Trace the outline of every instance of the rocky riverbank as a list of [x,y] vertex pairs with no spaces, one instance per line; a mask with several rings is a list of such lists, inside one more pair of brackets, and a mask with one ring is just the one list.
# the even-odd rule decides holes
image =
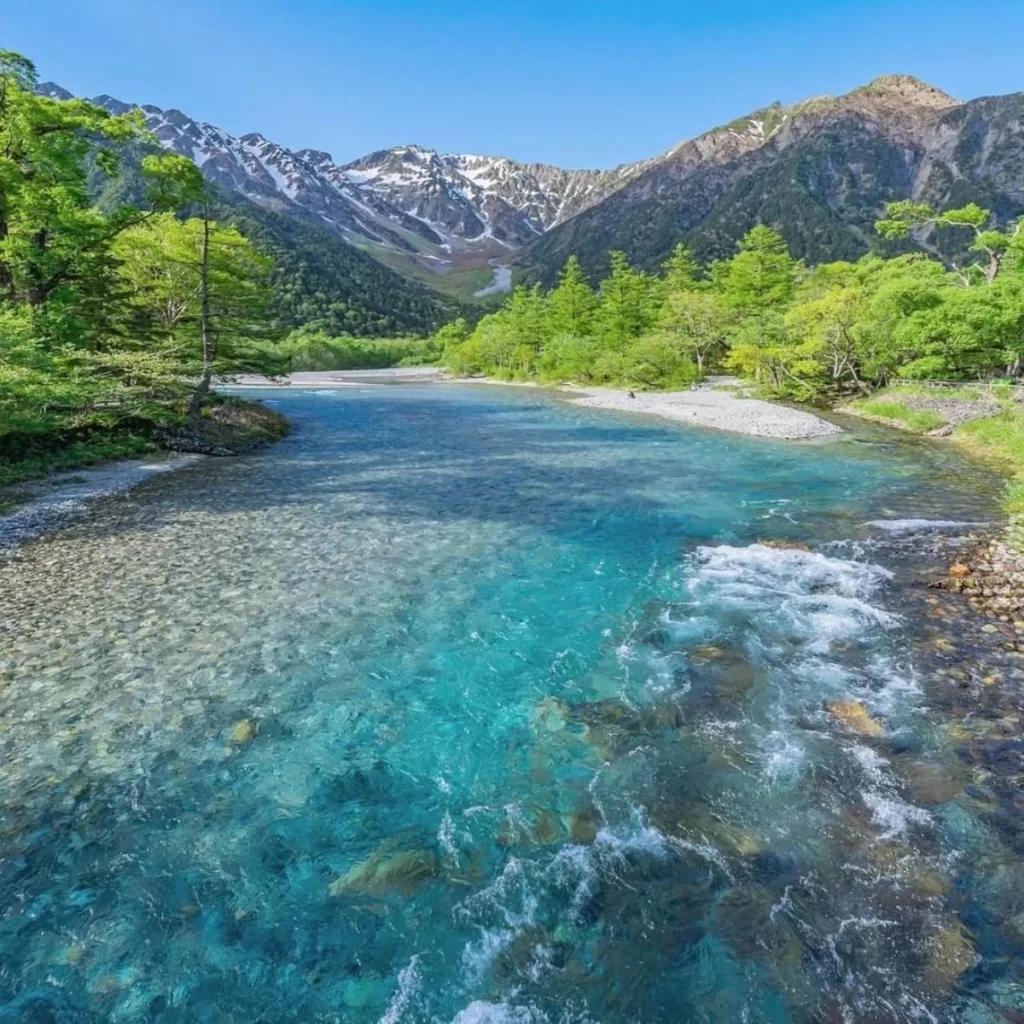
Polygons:
[[965,596],[969,605],[992,621],[985,631],[1004,637],[1007,642],[1014,643],[1014,649],[1024,650],[1024,553],[1012,547],[1008,540],[1012,530],[1005,535],[985,540],[950,565],[947,578],[935,581],[934,587]]
[[203,410],[199,418],[154,431],[154,439],[161,449],[181,453],[215,456],[230,456],[243,454],[268,443],[281,439],[289,433],[290,425],[284,416],[258,402],[244,401],[231,396],[217,395]]

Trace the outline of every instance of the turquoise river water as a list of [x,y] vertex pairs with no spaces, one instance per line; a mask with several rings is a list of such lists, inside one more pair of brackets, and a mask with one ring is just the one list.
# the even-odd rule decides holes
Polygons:
[[876,432],[815,445],[771,442],[575,408],[552,396],[514,389],[404,386],[260,392],[296,423],[291,438],[250,458],[205,461],[94,503],[80,520],[22,546],[0,564],[0,1021],[320,1022],[450,1024],[972,1021],[1024,1020],[1018,943],[1003,911],[1024,875],[978,814],[947,726],[929,700],[927,646],[908,594],[921,554],[914,521],[990,519],[999,483],[944,448]]

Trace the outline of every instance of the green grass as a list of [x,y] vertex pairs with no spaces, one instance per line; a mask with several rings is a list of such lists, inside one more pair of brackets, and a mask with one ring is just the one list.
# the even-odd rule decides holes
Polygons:
[[0,488],[57,472],[74,469],[102,462],[134,457],[154,451],[157,445],[149,438],[134,433],[123,433],[95,440],[75,442],[51,451],[43,451],[27,457],[11,461],[0,459]]
[[967,402],[977,402],[989,396],[986,388],[970,386],[958,387],[927,387],[910,383],[901,383],[885,390],[884,395],[891,397],[902,396],[916,398],[947,400]]
[[923,433],[944,426],[947,422],[935,412],[928,410],[913,410],[903,403],[887,397],[857,400],[850,405],[854,411],[884,419],[898,421],[913,431]]
[[954,434],[955,439],[979,455],[995,463],[1011,474],[1005,501],[1006,511],[1013,516],[1024,516],[1024,410],[1018,405],[1007,406],[999,415],[973,421],[963,425]]

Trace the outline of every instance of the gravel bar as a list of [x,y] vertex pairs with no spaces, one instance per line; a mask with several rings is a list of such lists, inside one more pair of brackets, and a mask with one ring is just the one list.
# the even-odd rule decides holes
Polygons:
[[633,398],[625,390],[606,388],[573,389],[581,395],[574,402],[585,407],[649,414],[680,422],[750,435],[790,440],[806,440],[837,436],[845,433],[840,427],[812,413],[756,399],[739,398],[722,391],[697,391],[637,393]]

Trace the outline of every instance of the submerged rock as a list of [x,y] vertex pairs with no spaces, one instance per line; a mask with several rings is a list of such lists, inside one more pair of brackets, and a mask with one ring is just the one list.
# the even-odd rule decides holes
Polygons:
[[858,735],[866,737],[875,737],[880,736],[885,732],[882,724],[876,719],[872,717],[861,702],[854,700],[839,700],[830,702],[827,708],[835,719],[848,729]]
[[231,743],[239,745],[245,745],[252,741],[257,735],[257,728],[254,722],[250,719],[246,718],[239,721],[234,725],[230,733],[229,738]]
[[540,807],[525,808],[511,807],[507,813],[505,820],[495,836],[495,842],[502,847],[542,846],[551,845],[562,840],[564,836],[563,826],[556,814],[548,808]]
[[362,894],[383,895],[393,890],[409,895],[428,880],[437,876],[440,869],[440,862],[436,853],[431,849],[395,850],[393,841],[388,840],[372,854],[329,885],[330,895],[336,897],[345,895]]
[[570,837],[573,843],[588,845],[595,841],[598,830],[598,823],[594,814],[588,810],[572,813],[569,824]]
[[559,732],[565,729],[569,718],[569,706],[559,698],[553,696],[549,696],[544,698],[536,705],[531,713],[531,723],[537,731]]
[[928,807],[944,804],[955,798],[963,790],[963,785],[959,778],[951,771],[932,764],[916,762],[903,766],[899,773],[906,779],[909,796],[914,803]]
[[929,946],[929,956],[925,971],[925,979],[929,986],[937,991],[946,990],[953,987],[959,977],[977,962],[978,955],[970,941],[963,935],[959,922],[955,921],[945,926],[930,939]]

